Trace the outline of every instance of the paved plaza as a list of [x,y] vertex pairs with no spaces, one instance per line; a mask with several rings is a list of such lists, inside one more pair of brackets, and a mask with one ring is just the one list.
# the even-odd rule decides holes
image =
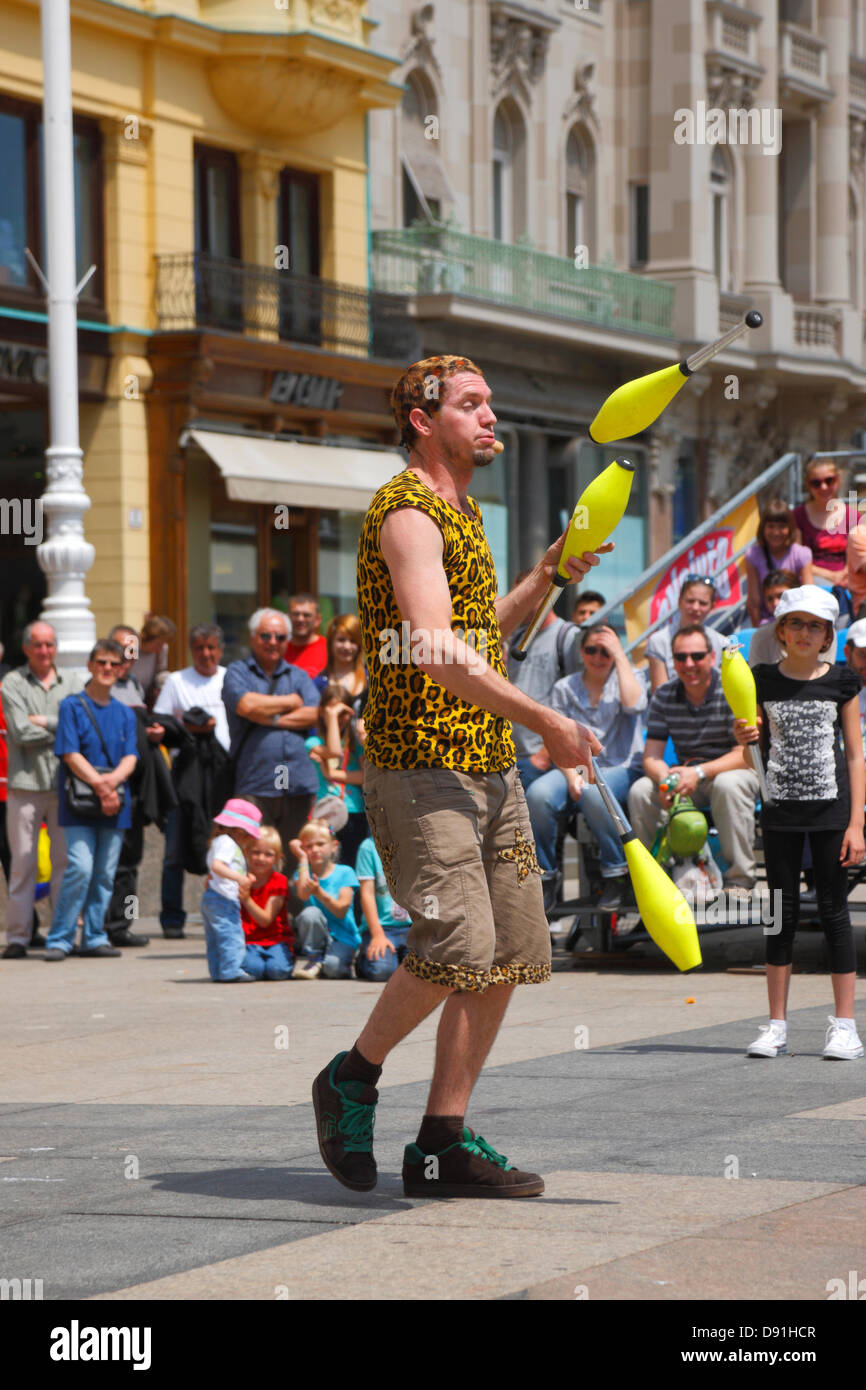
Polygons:
[[[821,1053],[831,997],[818,936],[803,935],[793,984],[788,1056],[769,1063],[742,1056],[765,1016],[765,980],[747,965],[762,949],[759,929],[727,933],[706,943],[704,970],[683,978],[646,947],[655,964],[577,969],[560,955],[550,985],[518,989],[466,1120],[519,1165],[545,1175],[546,1196],[533,1200],[428,1202],[403,1198],[400,1176],[402,1147],[416,1136],[432,1062],[436,1018],[424,1024],[388,1059],[375,1128],[380,1182],[373,1194],[351,1194],[329,1177],[317,1153],[310,1093],[312,1077],[337,1051],[351,1046],[379,991],[377,985],[324,981],[217,986],[207,978],[200,921],[191,923],[187,940],[166,942],[147,918],[140,928],[157,932],[148,948],[125,951],[121,960],[70,960],[48,967],[39,956],[0,965],[0,1032],[2,1036],[0,1193],[4,1278],[42,1279],[45,1299],[435,1299],[644,1300],[729,1299],[826,1300],[829,1281],[864,1275],[866,1062],[824,1062]],[[857,982],[861,1025],[866,988]]]

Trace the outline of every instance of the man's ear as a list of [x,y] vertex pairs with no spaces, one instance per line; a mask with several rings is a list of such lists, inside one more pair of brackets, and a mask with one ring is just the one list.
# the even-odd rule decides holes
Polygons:
[[414,407],[409,414],[408,421],[414,428],[417,434],[428,438],[432,432],[432,423],[431,418],[428,413],[419,407]]

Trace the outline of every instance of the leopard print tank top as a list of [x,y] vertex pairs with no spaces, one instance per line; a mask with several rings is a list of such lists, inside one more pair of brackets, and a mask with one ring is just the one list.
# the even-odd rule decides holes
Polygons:
[[412,634],[397,607],[390,576],[379,546],[380,527],[388,511],[403,507],[418,507],[435,520],[443,535],[443,563],[452,598],[452,628],[484,655],[491,667],[507,678],[500,647],[501,637],[494,605],[497,591],[495,572],[478,505],[470,498],[475,517],[466,516],[434,493],[408,468],[376,491],[364,520],[359,543],[357,578],[358,608],[369,680],[369,693],[365,713],[367,736],[365,755],[377,767],[392,769],[443,767],[474,773],[503,772],[516,762],[510,722],[459,699],[419,670],[410,657],[419,634]]

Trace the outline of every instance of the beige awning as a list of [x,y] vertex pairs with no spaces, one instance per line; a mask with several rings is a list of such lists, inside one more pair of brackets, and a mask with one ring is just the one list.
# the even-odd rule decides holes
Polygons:
[[283,441],[192,428],[187,434],[216,464],[225,480],[228,497],[233,500],[264,504],[282,503],[291,506],[366,511],[375,491],[404,467],[403,455],[395,452],[309,444],[289,440]]

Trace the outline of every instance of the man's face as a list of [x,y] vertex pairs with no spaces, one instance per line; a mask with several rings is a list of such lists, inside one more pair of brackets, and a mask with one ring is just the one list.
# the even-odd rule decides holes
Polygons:
[[602,605],[596,600],[592,599],[582,601],[578,600],[575,607],[573,620],[578,626],[588,622],[592,615],[599,611]]
[[216,674],[223,651],[216,637],[196,638],[191,644],[191,650],[193,665],[197,673],[207,678]]
[[251,650],[258,664],[265,670],[273,669],[279,662],[283,656],[288,637],[288,624],[285,618],[276,615],[271,617],[265,617],[260,621],[257,632],[251,637]]
[[845,644],[845,652],[847,663],[852,670],[856,673],[862,684],[866,684],[866,648],[856,646],[852,641]]
[[114,653],[103,651],[98,651],[93,659],[88,661],[88,669],[91,677],[104,687],[110,689],[129,666],[129,663],[123,663]]
[[490,407],[491,393],[483,377],[474,373],[462,372],[439,384],[441,395],[440,411],[431,418],[431,439],[448,462],[464,470],[489,465],[496,456],[492,447],[495,441],[493,430],[497,418]]
[[700,690],[708,685],[713,663],[714,654],[705,638],[698,634],[688,634],[684,637],[676,638],[673,647],[673,656],[675,672],[687,690]]
[[291,603],[288,608],[293,640],[303,642],[319,631],[321,616],[318,606],[302,600],[298,603]]
[[702,583],[694,583],[685,587],[679,598],[679,608],[683,625],[689,625],[702,624],[711,611],[713,604],[713,592],[709,585]]
[[53,628],[45,623],[38,623],[33,625],[29,642],[23,645],[24,652],[31,670],[39,677],[43,677],[52,669],[56,654],[56,638]]

